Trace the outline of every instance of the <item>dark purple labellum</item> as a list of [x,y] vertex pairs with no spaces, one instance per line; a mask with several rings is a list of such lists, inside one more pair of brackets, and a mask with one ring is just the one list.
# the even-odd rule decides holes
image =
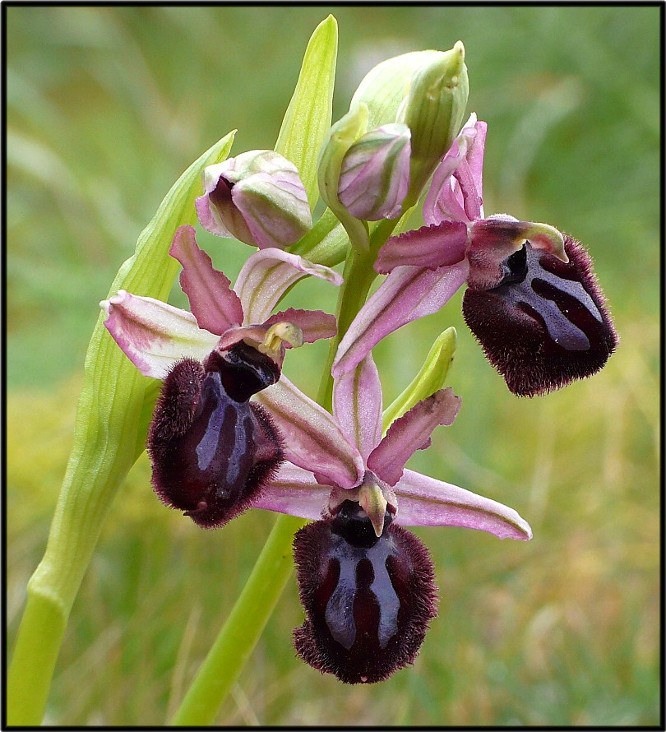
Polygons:
[[168,505],[183,511],[203,528],[219,527],[248,507],[283,459],[280,436],[267,413],[258,405],[248,402],[251,395],[276,382],[281,373],[270,358],[241,342],[223,355],[213,351],[203,364],[189,358],[177,363],[165,379],[149,431],[147,448],[153,465],[153,486],[159,497]]
[[564,243],[569,262],[565,263],[550,254],[535,249],[528,243],[502,263],[505,274],[499,285],[489,290],[467,288],[463,300],[463,312],[466,323],[480,343],[489,361],[503,375],[510,390],[519,396],[535,396],[564,386],[576,379],[586,377],[601,369],[617,345],[617,337],[600,288],[593,272],[591,260],[585,248],[565,234]]
[[382,536],[377,538],[369,518],[356,502],[345,501],[334,519],[310,523],[296,534],[294,546],[301,600],[306,613],[305,623],[294,631],[295,648],[301,659],[323,673],[331,673],[344,683],[372,683],[384,680],[397,670],[412,663],[423,641],[430,620],[436,615],[437,593],[434,583],[434,569],[426,548],[414,535],[391,522],[392,516],[387,511]]

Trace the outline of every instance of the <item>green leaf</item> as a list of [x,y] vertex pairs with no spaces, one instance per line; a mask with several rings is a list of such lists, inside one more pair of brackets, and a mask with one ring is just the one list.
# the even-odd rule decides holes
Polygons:
[[298,169],[312,210],[318,198],[317,175],[317,164],[320,148],[328,132],[331,122],[333,89],[334,91],[338,33],[336,19],[330,14],[313,32],[305,52],[301,69],[294,93],[286,111],[274,150],[294,163]]
[[385,433],[393,422],[399,418],[420,401],[428,397],[443,387],[454,356],[457,338],[455,328],[451,327],[440,334],[431,348],[422,367],[416,376],[406,388],[383,413],[383,429]]
[[309,232],[290,248],[290,252],[303,257],[314,263],[332,267],[344,261],[349,247],[349,239],[346,231],[334,213],[327,207],[322,215]]
[[[147,429],[146,408],[156,395],[154,380],[141,376],[103,326],[104,315],[101,311],[86,354],[84,381],[77,412],[73,445],[51,528],[45,554],[28,585],[28,601],[17,640],[9,676],[12,695],[11,715],[13,724],[40,724],[46,702],[52,674],[69,613],[90,560],[105,518],[119,485],[140,453],[139,446],[144,443]],[[175,230],[179,225],[195,223],[194,199],[201,191],[201,174],[205,166],[223,161],[229,153],[235,133],[231,132],[206,152],[186,170],[167,194],[154,217],[139,237],[135,254],[122,265],[111,287],[109,296],[121,289],[166,300],[179,265],[167,254]]]

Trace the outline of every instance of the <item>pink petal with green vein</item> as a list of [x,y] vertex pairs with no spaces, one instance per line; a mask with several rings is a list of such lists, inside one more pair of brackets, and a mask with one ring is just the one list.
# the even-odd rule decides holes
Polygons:
[[336,378],[356,367],[378,342],[402,326],[416,319],[436,312],[446,304],[467,279],[468,265],[466,260],[454,265],[441,267],[434,270],[404,266],[395,268],[358,313],[341,342],[332,369],[332,375]]
[[491,533],[500,538],[509,538],[521,540],[528,540],[532,538],[532,532],[528,523],[514,510],[498,502],[481,496],[457,486],[439,481],[410,470],[405,470],[402,478],[394,488],[398,501],[397,523],[407,526],[423,525],[428,526],[454,526],[474,529]]
[[440,224],[422,227],[389,239],[379,251],[374,267],[377,272],[387,273],[402,265],[418,266],[433,269],[446,265],[452,265],[460,262],[464,259],[468,240],[468,232],[466,223],[455,221],[447,221]]
[[319,520],[327,506],[331,487],[319,485],[315,480],[312,473],[289,463],[283,463],[277,474],[262,490],[258,499],[252,504],[253,508],[259,508],[291,515],[312,520]]
[[229,328],[243,323],[243,310],[240,299],[232,289],[229,279],[221,272],[214,269],[210,257],[198,247],[194,228],[190,226],[182,226],[176,231],[169,254],[180,262],[183,268],[180,277],[180,283],[189,300],[191,308],[199,326],[214,334],[221,335]]
[[353,488],[361,482],[364,472],[364,464],[360,453],[347,439],[334,417],[304,394],[283,375],[280,381],[256,395],[256,400],[268,409],[283,438],[285,457],[297,466],[313,472],[318,482],[343,488]]
[[241,179],[231,188],[231,197],[234,205],[242,215],[256,245],[261,249],[289,246],[299,240],[312,226],[312,221],[306,193],[297,171],[293,170],[278,170],[270,172],[258,172]]
[[436,392],[429,397],[419,402],[406,413],[392,424],[385,436],[369,456],[367,462],[368,468],[389,485],[394,486],[402,476],[405,464],[414,452],[429,445],[431,432],[439,425],[451,425],[460,409],[461,399],[454,394],[450,387]]
[[132,295],[121,289],[116,295],[99,303],[108,316],[104,324],[119,346],[143,375],[163,379],[175,363],[185,357],[201,360],[214,349],[218,341],[218,337],[198,327],[195,317],[190,313],[153,298]]
[[337,286],[343,282],[341,276],[330,268],[314,264],[296,255],[288,253],[276,248],[266,248],[254,254],[246,261],[237,278],[234,289],[242,301],[246,323],[260,323],[266,320],[284,293],[301,278],[310,275],[326,280]]
[[376,447],[381,439],[382,423],[382,392],[378,372],[371,355],[367,355],[358,365],[335,381],[333,395],[333,410],[349,441],[356,445],[365,460]]

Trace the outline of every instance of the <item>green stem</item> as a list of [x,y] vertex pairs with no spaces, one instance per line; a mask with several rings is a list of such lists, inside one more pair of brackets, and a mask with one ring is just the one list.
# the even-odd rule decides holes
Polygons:
[[315,224],[312,229],[290,248],[290,253],[301,256],[312,262],[332,267],[342,262],[345,258],[349,244],[346,232],[343,227],[330,209],[327,209]]
[[7,686],[7,718],[10,724],[18,726],[36,726],[41,723],[49,692],[51,680],[67,623],[67,614],[55,598],[29,590],[26,606],[20,626]]
[[378,224],[372,232],[368,250],[352,249],[345,263],[343,275],[344,281],[340,289],[336,313],[337,325],[337,334],[330,342],[328,354],[318,395],[318,403],[330,411],[332,402],[333,380],[331,374],[331,369],[339,344],[354,319],[366,300],[371,286],[377,276],[373,266],[379,250],[391,234],[398,222],[397,220],[385,220]]
[[305,524],[304,520],[290,516],[284,515],[278,518],[249,578],[234,607],[192,683],[181,705],[169,724],[177,726],[211,725],[215,720],[220,705],[234,684],[260,637],[293,569],[291,545],[295,531]]

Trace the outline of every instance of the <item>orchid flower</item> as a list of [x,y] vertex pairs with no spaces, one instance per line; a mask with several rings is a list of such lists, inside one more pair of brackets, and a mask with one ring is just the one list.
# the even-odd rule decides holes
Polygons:
[[274,306],[290,286],[308,274],[339,285],[342,279],[332,270],[271,247],[251,255],[243,267],[233,290],[226,276],[213,268],[209,256],[198,247],[192,226],[178,228],[169,253],[184,266],[179,281],[190,302],[191,313],[151,298],[138,296],[122,291],[100,304],[107,314],[105,324],[114,339],[143,375],[165,380],[149,432],[148,449],[153,465],[153,486],[164,503],[182,510],[203,527],[220,526],[248,506],[266,478],[273,473],[282,458],[282,444],[269,415],[257,405],[248,401],[253,394],[279,380],[285,348],[333,336],[336,331],[335,318],[322,312],[291,309],[271,315]]
[[513,509],[464,489],[405,468],[406,462],[417,449],[427,448],[435,426],[452,424],[461,403],[450,388],[439,390],[396,419],[382,439],[382,395],[378,372],[369,353],[357,367],[335,380],[332,416],[285,379],[257,395],[283,437],[286,461],[272,477],[252,506],[315,520],[297,533],[294,543],[301,599],[306,611],[305,623],[293,634],[298,655],[315,668],[349,683],[381,681],[414,660],[437,605],[433,565],[423,544],[402,526],[424,525],[465,527],[489,532],[501,538],[531,539],[531,528]]
[[506,214],[483,217],[482,170],[487,126],[472,114],[435,172],[423,208],[425,227],[390,238],[379,252],[374,266],[378,272],[390,274],[361,310],[340,344],[332,373],[341,374],[356,366],[366,351],[397,328],[442,308],[463,284],[469,285],[462,304],[466,322],[480,342],[491,363],[500,371],[512,393],[531,396],[560,387],[575,379],[590,375],[602,367],[618,341],[587,251],[578,242],[547,224],[520,221]]

